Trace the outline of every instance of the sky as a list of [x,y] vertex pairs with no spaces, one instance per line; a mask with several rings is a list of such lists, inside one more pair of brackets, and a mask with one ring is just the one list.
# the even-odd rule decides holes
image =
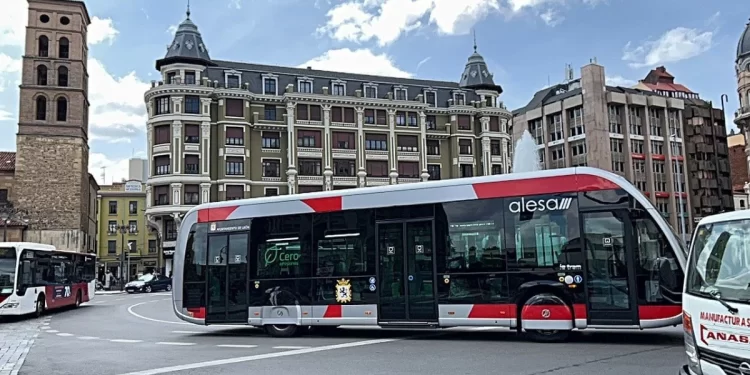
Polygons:
[[[737,42],[750,16],[750,1],[728,0],[709,2],[702,0],[263,0],[191,0],[191,19],[198,25],[212,58],[219,59],[381,75],[457,81],[472,50],[474,30],[478,47],[504,91],[500,98],[510,110],[524,106],[539,89],[564,81],[566,64],[571,64],[578,79],[581,67],[593,60],[604,66],[609,85],[632,86],[652,68],[662,65],[682,83],[719,107],[722,93],[730,97],[725,105],[729,124],[738,105],[734,64]],[[184,19],[188,0],[87,0],[92,19],[89,29],[90,171],[102,185],[127,178],[127,159],[146,156],[146,113],[143,94],[159,76],[154,61],[164,56],[177,25]],[[15,151],[19,104],[18,91],[28,6],[27,0],[2,0],[3,10],[0,14],[0,150]]]

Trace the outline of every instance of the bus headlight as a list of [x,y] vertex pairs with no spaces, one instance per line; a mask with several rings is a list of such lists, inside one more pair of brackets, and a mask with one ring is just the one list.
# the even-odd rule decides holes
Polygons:
[[683,319],[684,337],[685,349],[688,360],[688,367],[691,373],[697,375],[702,375],[699,357],[697,350],[692,321],[691,316],[687,312],[683,311]]
[[0,307],[1,308],[17,308],[19,305],[19,303],[7,303],[1,306]]

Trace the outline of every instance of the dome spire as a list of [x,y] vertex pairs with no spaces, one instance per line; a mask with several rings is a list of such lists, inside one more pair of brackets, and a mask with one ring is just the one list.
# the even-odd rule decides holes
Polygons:
[[187,0],[187,4],[186,17],[188,19],[190,19],[191,12],[190,9],[190,0]]
[[476,33],[476,29],[473,29],[473,47],[475,54],[477,51],[477,44]]

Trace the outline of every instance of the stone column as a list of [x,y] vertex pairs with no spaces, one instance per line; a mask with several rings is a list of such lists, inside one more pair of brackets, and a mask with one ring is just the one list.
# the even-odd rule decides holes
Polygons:
[[509,159],[510,149],[508,139],[504,138],[501,141],[501,149],[503,169],[504,173],[511,173],[511,169],[512,167]]
[[211,183],[202,183],[200,184],[201,192],[201,198],[200,202],[203,203],[209,203],[210,201],[210,193]]
[[356,154],[358,169],[357,175],[358,179],[358,187],[363,187],[367,185],[365,179],[367,174],[366,169],[366,155],[364,133],[364,107],[356,107],[356,117],[358,133],[357,131]]
[[210,176],[210,122],[206,121],[201,123],[201,174],[205,176]]
[[179,120],[174,120],[172,124],[173,141],[172,142],[172,158],[171,162],[172,166],[171,174],[179,174],[181,169],[180,167],[182,158],[182,122]]
[[396,184],[398,179],[397,160],[397,154],[396,150],[397,146],[395,135],[395,121],[396,109],[388,109],[389,119],[389,141],[388,150],[389,148],[388,156],[390,168],[390,172],[389,174],[390,180],[390,184]]
[[152,207],[153,203],[152,195],[153,193],[152,186],[149,184],[147,184],[146,187],[146,207],[147,209],[151,207]]
[[427,166],[426,141],[426,115],[423,111],[419,112],[420,139],[419,143],[420,159],[421,172],[420,177],[423,182],[428,180],[430,176],[428,170]]
[[491,174],[491,167],[492,163],[491,154],[491,141],[489,137],[485,135],[486,136],[482,136],[481,141],[482,150],[481,150],[483,171],[482,172],[485,177]]
[[170,186],[172,190],[172,196],[171,205],[175,206],[180,205],[181,205],[181,200],[182,184],[180,183],[171,183]]
[[296,116],[295,112],[296,108],[296,103],[292,102],[288,102],[286,107],[287,111],[287,128],[288,148],[287,152],[288,161],[288,165],[286,173],[287,177],[288,189],[288,194],[295,194],[296,190],[296,179],[297,171],[295,166],[296,162],[296,149],[295,124],[295,120]]
[[153,174],[153,151],[154,141],[153,137],[154,133],[154,127],[152,123],[147,123],[147,162],[149,163],[148,172],[148,178],[150,179]]
[[333,173],[331,165],[332,165],[332,146],[330,126],[330,117],[331,105],[322,105],[324,130],[323,137],[322,151],[324,170],[323,174],[324,180],[324,190],[328,191],[332,190],[332,179]]

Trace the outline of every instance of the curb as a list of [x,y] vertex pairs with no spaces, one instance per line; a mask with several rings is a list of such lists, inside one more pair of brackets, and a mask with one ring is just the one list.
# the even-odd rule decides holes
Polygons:
[[96,290],[95,295],[111,295],[122,294],[127,293],[124,291],[97,291]]

